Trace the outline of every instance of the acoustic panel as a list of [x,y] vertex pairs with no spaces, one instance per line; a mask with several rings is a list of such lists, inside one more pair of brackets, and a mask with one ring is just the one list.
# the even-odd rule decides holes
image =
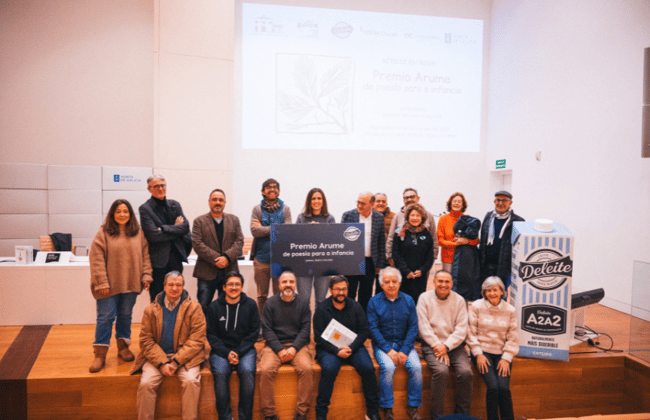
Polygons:
[[0,214],[44,214],[48,212],[47,190],[0,189]]
[[146,201],[152,196],[146,189],[143,191],[103,191],[103,203],[102,214],[107,214],[111,206],[116,199],[126,199],[132,206],[135,213],[138,214],[138,208]]
[[49,217],[49,234],[57,232],[62,233],[71,233],[74,241],[77,237],[82,238],[93,238],[99,229],[103,221],[101,214],[51,214]]
[[5,189],[47,189],[47,165],[43,164],[26,164],[0,163],[0,188]]
[[99,190],[50,190],[48,194],[49,210],[49,214],[101,214],[102,210],[102,192]]
[[78,166],[48,165],[48,188],[51,190],[96,190],[100,191],[102,188],[102,167],[98,166]]
[[47,214],[0,214],[0,239],[19,239],[23,238],[38,239],[39,235],[48,235],[48,218]]

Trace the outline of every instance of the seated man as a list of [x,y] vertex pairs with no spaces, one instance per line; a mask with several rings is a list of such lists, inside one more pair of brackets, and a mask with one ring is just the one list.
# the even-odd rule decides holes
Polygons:
[[411,419],[417,420],[421,419],[417,408],[421,406],[422,386],[422,368],[418,354],[414,347],[415,341],[418,331],[418,321],[415,303],[409,295],[399,291],[402,279],[400,271],[395,268],[389,267],[380,271],[378,280],[384,292],[374,296],[369,303],[367,312],[369,327],[376,359],[380,366],[380,391],[379,406],[384,409],[384,420],[394,420],[392,408],[394,404],[393,385],[393,376],[397,365],[402,365],[407,369],[409,376],[407,398],[407,413]]
[[184,280],[180,272],[172,271],[164,277],[164,291],[145,309],[141,323],[140,340],[140,352],[130,374],[143,370],[137,394],[138,420],[153,420],[156,406],[157,390],[164,376],[178,376],[182,389],[182,418],[189,420],[198,419],[198,406],[201,384],[200,368],[202,363],[209,355],[210,347],[206,339],[206,323],[202,308],[198,302],[191,300],[184,288]]
[[254,346],[259,334],[260,326],[260,320],[256,302],[242,291],[244,280],[243,276],[234,270],[226,274],[225,283],[223,287],[224,293],[208,306],[206,315],[207,319],[207,337],[211,347],[210,362],[214,385],[217,411],[219,420],[230,420],[232,417],[229,380],[233,370],[236,370],[239,378],[239,393],[238,420],[252,420],[253,403],[256,377],[256,366],[257,352]]
[[[380,420],[378,412],[378,388],[374,366],[369,354],[364,345],[369,333],[366,316],[361,304],[348,297],[348,280],[343,276],[333,276],[330,281],[330,288],[331,298],[321,302],[315,310],[313,322],[314,330],[314,338],[316,342],[317,358],[321,366],[321,373],[316,404],[316,420],[326,420],[335,380],[342,364],[347,363],[353,366],[362,378],[362,388],[366,402],[367,420]],[[348,346],[338,347],[322,337],[323,333],[333,319],[357,334],[353,342]]]
[[274,397],[275,393],[274,378],[282,364],[288,362],[292,364],[298,376],[298,391],[295,420],[305,420],[310,406],[313,386],[313,375],[312,371],[313,357],[308,347],[310,341],[311,325],[311,313],[307,299],[297,299],[295,294],[296,284],[296,277],[291,271],[284,271],[279,278],[280,293],[273,296],[266,301],[263,312],[262,321],[263,338],[267,341],[261,353],[260,367],[260,401],[265,420],[278,420]]
[[419,334],[423,341],[422,352],[427,363],[432,372],[431,385],[430,418],[435,419],[444,416],[444,405],[450,365],[454,368],[456,375],[456,396],[455,413],[470,414],[473,379],[473,373],[465,346],[468,329],[468,315],[464,298],[452,290],[453,282],[451,274],[444,270],[439,270],[434,277],[434,289],[423,293],[418,301],[417,307]]

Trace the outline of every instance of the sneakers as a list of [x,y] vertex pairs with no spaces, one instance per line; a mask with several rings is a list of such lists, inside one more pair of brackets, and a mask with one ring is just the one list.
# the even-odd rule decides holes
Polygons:
[[373,414],[368,413],[365,415],[365,419],[368,420],[381,420],[381,419],[378,413],[375,413]]
[[418,408],[416,407],[407,406],[407,415],[413,420],[421,420],[421,418],[418,412]]
[[394,420],[394,415],[392,409],[393,408],[383,408],[384,416],[384,420]]

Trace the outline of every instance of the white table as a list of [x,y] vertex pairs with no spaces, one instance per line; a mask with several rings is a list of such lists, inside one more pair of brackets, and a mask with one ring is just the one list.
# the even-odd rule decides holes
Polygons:
[[[72,262],[66,265],[18,265],[14,263],[0,263],[0,326],[19,325],[93,324],[96,322],[96,304],[90,290],[90,275],[89,264]],[[245,278],[244,291],[249,297],[256,299],[257,295],[255,283],[253,279],[253,266],[251,260],[239,260],[240,271]],[[192,299],[196,299],[197,283],[193,276],[194,262],[190,261],[190,264],[184,264],[183,274],[185,281],[185,287]],[[132,323],[139,323],[145,308],[150,303],[148,291],[144,291],[138,297],[133,312]]]

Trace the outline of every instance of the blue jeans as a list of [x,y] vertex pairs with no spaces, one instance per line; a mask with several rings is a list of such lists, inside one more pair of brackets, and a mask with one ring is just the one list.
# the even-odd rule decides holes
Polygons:
[[212,280],[205,280],[197,277],[197,300],[201,305],[205,314],[208,307],[212,301],[216,292],[223,293],[223,286],[225,282],[223,270],[219,270],[218,274],[216,278]]
[[238,364],[234,366],[230,364],[227,360],[213,353],[210,356],[210,366],[213,376],[214,387],[216,400],[216,407],[219,420],[231,420],[232,416],[229,380],[233,370],[236,370],[239,380],[239,393],[238,420],[251,420],[254,401],[254,394],[256,378],[256,365],[257,353],[254,346],[250,351],[241,357]]
[[114,320],[116,332],[115,337],[130,340],[131,336],[131,327],[132,311],[138,294],[134,292],[130,292],[115,295],[96,300],[97,316],[94,345],[110,345],[113,324]]
[[318,389],[315,412],[317,418],[322,417],[326,419],[335,381],[341,366],[344,363],[352,365],[361,377],[363,391],[366,402],[366,406],[367,412],[370,416],[378,413],[378,387],[373,363],[368,352],[365,347],[361,347],[348,358],[343,359],[326,351],[320,351],[316,357],[321,367],[321,374]]
[[[486,411],[488,420],[514,420],[513,406],[511,394],[509,387],[510,375],[506,376],[500,376],[496,370],[497,366],[501,359],[501,355],[492,354],[483,352],[483,354],[488,360],[490,364],[486,373],[482,375],[487,388],[486,397]],[[476,363],[476,359],[472,357],[473,362]],[[512,362],[510,366],[512,372]]]
[[[393,383],[393,378],[396,366],[391,358],[384,352],[378,348],[374,348],[375,357],[380,367],[379,406],[383,408],[392,408],[394,404]],[[405,367],[408,372],[409,378],[407,396],[407,404],[411,407],[420,407],[422,400],[422,366],[417,352],[414,348],[408,353]]]
[[298,297],[302,299],[306,298],[310,302],[312,287],[312,283],[313,283],[315,295],[315,304],[317,305],[325,299],[329,288],[329,277],[297,277],[297,287]]

